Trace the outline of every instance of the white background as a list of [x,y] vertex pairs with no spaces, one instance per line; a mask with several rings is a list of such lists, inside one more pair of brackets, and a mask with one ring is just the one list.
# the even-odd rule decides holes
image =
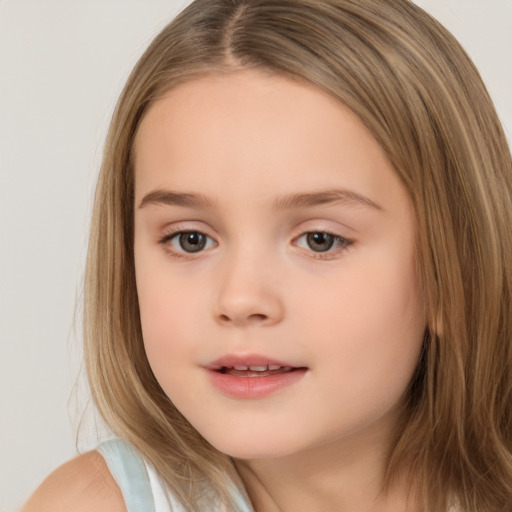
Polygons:
[[[76,454],[75,439],[80,416],[86,405],[86,393],[73,391],[80,367],[80,303],[88,224],[94,184],[100,161],[103,141],[114,104],[131,68],[154,35],[186,4],[188,0],[0,0],[0,512],[16,510],[31,491],[52,469]],[[417,0],[419,4],[443,22],[459,39],[476,62],[493,96],[510,141],[512,137],[512,0]],[[95,444],[94,427],[84,430],[79,447],[84,450]]]

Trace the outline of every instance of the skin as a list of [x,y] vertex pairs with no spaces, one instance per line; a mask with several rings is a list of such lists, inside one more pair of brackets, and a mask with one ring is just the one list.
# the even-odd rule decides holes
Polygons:
[[92,451],[81,455],[65,463],[49,475],[33,494],[23,507],[21,512],[126,512],[126,508],[119,488],[111,475],[103,458],[99,453]]
[[[233,74],[208,76],[176,87],[154,104],[142,122],[135,143],[135,262],[142,326],[148,360],[163,389],[189,421],[215,447],[234,458],[257,510],[347,510],[405,510],[405,498],[398,489],[387,497],[380,496],[384,459],[399,416],[403,396],[418,361],[425,325],[414,260],[414,216],[409,196],[377,142],[348,109],[314,87],[254,71],[241,71]],[[302,379],[261,399],[240,399],[226,396],[212,385],[206,365],[227,354],[258,354],[308,369]],[[289,205],[290,195],[345,190],[344,200]],[[331,250],[313,251],[306,234],[326,232],[337,237]],[[182,232],[200,233],[207,238],[204,248],[194,253],[179,240]],[[196,205],[168,193],[201,195],[205,200]]]
[[[254,71],[242,71],[226,75],[213,75],[178,86],[153,105],[142,122],[135,141],[135,263],[143,334],[148,360],[163,389],[189,421],[214,447],[232,456],[257,512],[295,511],[394,512],[418,510],[398,485],[385,496],[381,492],[385,457],[400,414],[403,397],[418,361],[425,324],[414,259],[414,214],[407,193],[381,148],[353,113],[314,87]],[[100,455],[92,451],[62,466],[41,485],[23,511],[87,510],[110,511],[125,510],[120,493]],[[301,379],[261,399],[237,399],[225,395],[212,385],[206,365],[227,354],[258,354],[308,369]],[[180,245],[179,232],[199,232],[207,236],[204,249],[190,254]],[[326,232],[335,236],[332,248],[321,252],[312,250],[306,234]],[[290,204],[290,196],[336,190],[345,192],[336,202],[326,195],[299,204]],[[205,204],[187,204],[186,197],[168,194],[201,194]]]

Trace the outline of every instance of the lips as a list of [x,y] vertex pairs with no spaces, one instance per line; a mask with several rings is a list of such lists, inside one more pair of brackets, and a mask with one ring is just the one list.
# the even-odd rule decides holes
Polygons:
[[222,367],[219,371],[220,373],[238,377],[262,377],[289,372],[294,370],[295,368],[288,366],[283,366],[268,364],[270,365],[258,365],[260,366],[253,365],[249,366],[245,365],[239,365],[232,367]]
[[212,384],[225,395],[236,398],[262,398],[300,380],[308,368],[296,366],[288,362],[274,360],[264,356],[254,355],[231,355],[219,359],[209,364],[206,368],[209,370]]
[[256,355],[247,355],[245,356],[231,355],[215,361],[208,365],[208,369],[229,375],[241,377],[261,377],[289,372],[299,368],[289,363],[273,360],[267,357]]
[[296,368],[297,366],[287,362],[275,360],[265,356],[255,355],[229,355],[221,358],[210,363],[207,368],[212,370],[219,371],[225,368],[230,369],[259,371],[274,370],[281,368]]

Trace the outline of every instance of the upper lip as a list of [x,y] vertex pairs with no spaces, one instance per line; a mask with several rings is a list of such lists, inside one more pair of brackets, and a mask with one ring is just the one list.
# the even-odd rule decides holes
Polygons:
[[287,362],[277,360],[267,356],[252,354],[247,354],[243,355],[233,354],[224,356],[208,364],[206,367],[211,370],[219,370],[223,368],[230,368],[246,366],[248,367],[253,366],[266,366],[270,365],[289,368],[298,368],[297,365]]

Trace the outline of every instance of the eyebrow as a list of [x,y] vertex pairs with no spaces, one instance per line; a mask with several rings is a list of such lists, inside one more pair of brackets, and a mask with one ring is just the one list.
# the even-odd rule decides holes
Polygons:
[[[373,201],[366,197],[353,191],[342,189],[335,189],[315,192],[289,194],[276,199],[274,206],[275,210],[286,209],[297,209],[339,203],[358,205],[372,208],[383,212],[383,208]],[[143,208],[148,205],[162,205],[188,207],[193,207],[212,208],[216,204],[211,199],[201,194],[176,192],[160,189],[151,192],[144,196],[138,208]]]
[[342,189],[335,189],[308,193],[302,193],[290,194],[277,199],[275,205],[275,209],[290,209],[340,203],[359,205],[372,208],[383,212],[383,208],[367,197],[353,191]]
[[144,196],[138,208],[142,208],[148,205],[163,205],[187,207],[198,207],[209,208],[213,207],[215,203],[210,199],[202,194],[190,193],[183,193],[164,190],[159,189],[151,192]]

